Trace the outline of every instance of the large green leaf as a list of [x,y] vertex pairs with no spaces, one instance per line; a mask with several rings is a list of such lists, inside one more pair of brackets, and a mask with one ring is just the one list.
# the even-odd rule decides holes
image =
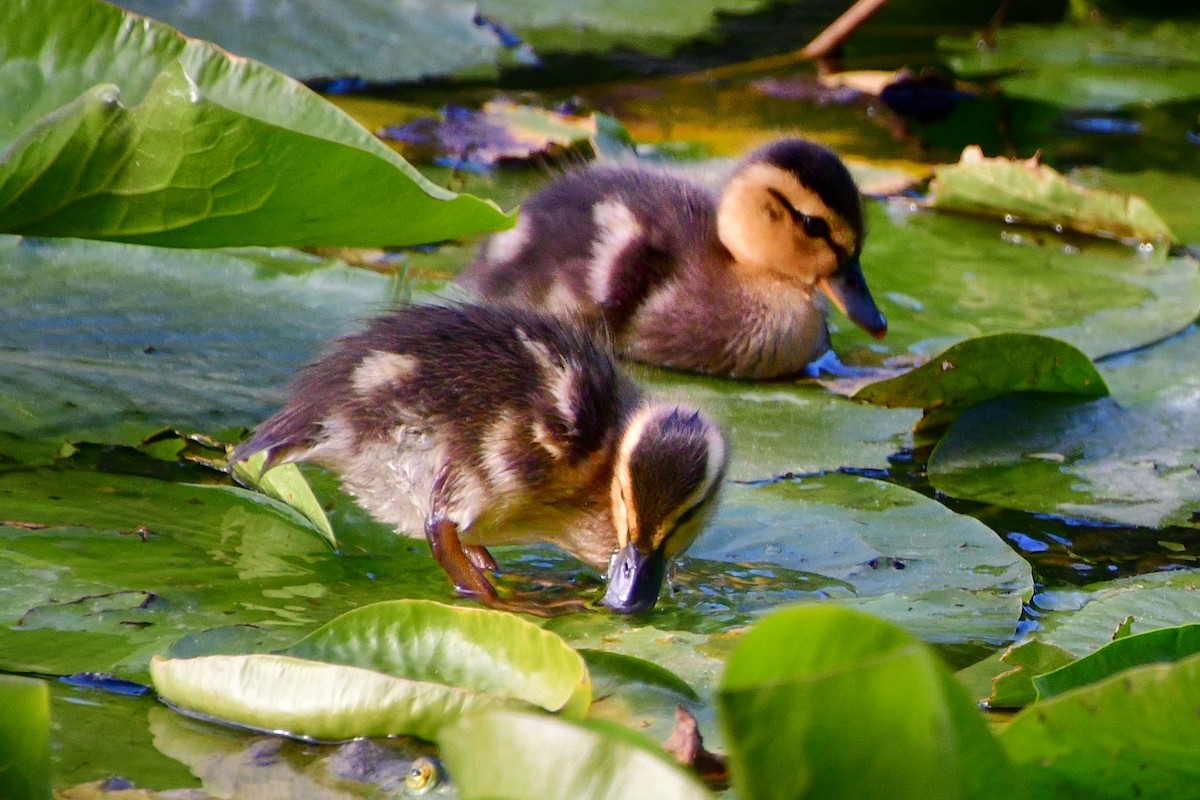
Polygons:
[[1158,662],[1173,662],[1200,652],[1200,625],[1189,625],[1158,629],[1124,637],[1109,643],[1092,653],[1072,663],[1041,674],[1033,679],[1040,699],[1052,697],[1078,687],[1098,682],[1129,668]]
[[150,656],[170,649],[173,655],[258,651],[287,645],[330,619],[359,605],[396,596],[445,598],[451,589],[423,544],[403,541],[372,525],[349,525],[335,508],[334,520],[347,556],[335,556],[304,519],[262,496],[249,497],[215,488],[85,470],[59,469],[5,472],[0,479],[0,563],[0,621],[0,669],[57,674],[99,670],[135,678],[144,676]]
[[1178,798],[1200,779],[1200,767],[1190,755],[1200,748],[1200,728],[1195,713],[1200,704],[1200,657],[1193,656],[1175,664],[1145,666],[1127,670],[1104,681],[1031,706],[1016,717],[998,736],[1013,762],[1031,783],[1030,798],[1046,799],[1085,798],[1100,800],[1124,798]]
[[6,288],[6,324],[0,328],[0,431],[13,436],[0,440],[0,453],[23,451],[25,460],[44,460],[56,456],[63,442],[84,440],[132,445],[165,427],[212,432],[236,426],[251,426],[273,412],[281,400],[280,391],[295,370],[319,353],[323,341],[347,330],[362,315],[386,307],[393,290],[391,281],[376,274],[342,267],[319,269],[329,263],[309,257],[248,251],[239,254],[161,249],[95,242],[34,240],[0,236],[0,281]]
[[[999,642],[1011,638],[1022,602],[1033,592],[1029,565],[986,526],[907,489],[880,481],[844,475],[828,475],[751,487],[729,487],[723,505],[710,528],[689,551],[693,556],[736,564],[760,575],[759,587],[745,587],[739,595],[726,601],[734,609],[760,613],[790,599],[798,599],[805,588],[810,599],[824,597],[870,611],[931,641],[985,640]],[[827,579],[823,584],[809,584],[814,573]]]
[[992,333],[1015,332],[1047,335],[1066,341],[1093,359],[1156,342],[1187,327],[1200,313],[1200,276],[1192,259],[1166,257],[1163,247],[1148,255],[1106,241],[1066,242],[1049,233],[1034,235],[994,222],[926,211],[911,213],[900,205],[867,204],[868,236],[862,258],[863,268],[874,295],[889,321],[888,337],[876,343],[835,312],[830,314],[834,347],[845,360],[876,364],[881,358],[912,353],[930,356],[961,340]]
[[977,36],[941,41],[942,49],[949,54],[950,64],[960,76],[970,78],[1007,74],[998,83],[1007,94],[1061,106],[1089,110],[1154,105],[1200,98],[1200,84],[1194,79],[1200,60],[1194,44],[1200,29],[1195,22],[1171,21],[1152,26],[1095,24],[1075,26],[1006,26],[994,31],[995,46],[979,48]]
[[517,699],[572,717],[583,717],[591,701],[591,683],[583,658],[555,635],[517,616],[487,609],[454,607],[428,601],[398,600],[374,604],[343,614],[282,652],[286,655],[373,670],[416,681],[439,682],[473,691]]
[[784,610],[764,620],[749,631],[729,658],[719,694],[722,720],[727,732],[731,777],[740,797],[749,799],[814,797],[877,798],[883,786],[889,798],[993,798],[1018,794],[996,779],[1010,773],[1004,754],[966,694],[933,651],[900,629],[856,611],[829,607],[805,607]]
[[5,710],[0,719],[0,795],[7,800],[47,800],[51,797],[49,693],[45,682],[37,679],[0,674],[0,704]]
[[1040,392],[1092,398],[1108,395],[1107,387],[1090,359],[1071,345],[1048,337],[1025,334],[996,334],[970,339],[950,347],[921,366],[895,378],[870,384],[857,392],[853,398],[892,407],[901,406],[921,408],[927,411],[957,412],[988,399],[1016,392]]
[[713,797],[697,780],[669,761],[666,755],[641,736],[625,728],[595,721],[582,723],[512,711],[497,711],[465,718],[443,730],[438,743],[461,795],[466,800],[489,798],[497,800],[665,800],[702,800]]
[[1193,400],[1200,389],[1200,332],[1193,330],[1152,349],[1100,367],[1115,396],[1080,404],[1045,396],[1010,396],[984,403],[962,414],[933,453],[929,463],[930,482],[939,490],[951,495],[1030,511],[1149,527],[1190,524],[1200,504],[1200,479],[1194,465],[1200,462],[1200,445],[1194,433],[1200,426],[1200,409]]
[[204,42],[183,39],[165,25],[138,19],[97,0],[62,0],[47,8],[33,0],[13,0],[0,41],[5,56],[0,71],[0,109],[8,110],[0,129],[0,230],[44,236],[79,236],[188,247],[247,245],[394,245],[429,242],[505,227],[512,221],[491,203],[439,189],[345,114],[290,79],[255,62],[234,58]]
[[504,704],[505,698],[437,683],[400,679],[376,671],[285,656],[261,655],[220,655],[181,659],[153,658],[150,665],[152,679],[160,697],[182,710],[253,729],[324,741],[338,741],[367,736],[411,735],[432,741],[444,724],[457,717]]
[[591,685],[583,659],[556,636],[514,615],[485,609],[461,609],[424,601],[402,600],[375,604],[343,614],[281,654],[224,656],[151,660],[151,674],[160,696],[184,710],[249,727],[326,740],[405,734],[433,740],[442,727],[461,716],[503,704],[529,705],[582,717],[591,701]]

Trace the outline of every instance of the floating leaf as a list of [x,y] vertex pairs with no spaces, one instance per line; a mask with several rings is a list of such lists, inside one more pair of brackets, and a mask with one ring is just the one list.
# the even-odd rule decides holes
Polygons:
[[1090,234],[1099,234],[1144,241],[1172,242],[1172,232],[1143,198],[1080,187],[1053,169],[1042,164],[1037,156],[1020,162],[1004,158],[985,158],[977,145],[964,149],[959,163],[936,168],[928,203],[936,209],[989,215],[1036,225],[1057,226]]
[[1030,798],[1088,797],[1103,800],[1122,798],[1179,798],[1180,788],[1195,785],[1200,776],[1196,760],[1185,755],[1200,750],[1200,727],[1196,721],[1196,710],[1200,705],[1200,657],[1194,656],[1174,664],[1137,667],[1103,681],[1033,705],[1017,715],[998,736],[1013,763],[1031,784]]
[[295,657],[369,669],[417,681],[436,681],[469,690],[519,700],[572,717],[583,717],[591,701],[591,684],[583,658],[556,635],[515,615],[484,609],[455,607],[427,601],[397,600],[373,604],[341,615],[282,652]]
[[583,716],[590,702],[590,682],[582,658],[557,637],[514,615],[483,609],[462,609],[429,602],[401,600],[375,604],[343,614],[280,655],[213,656],[186,659],[153,658],[150,669],[156,690],[164,699],[185,710],[247,727],[324,740],[405,734],[433,740],[443,726],[461,716],[501,705],[533,705],[570,716]]
[[6,710],[0,717],[0,795],[7,800],[49,800],[51,795],[50,744],[50,707],[47,686],[44,681],[20,676],[0,675],[0,705]]
[[1003,75],[998,83],[1006,94],[1056,106],[1089,110],[1152,106],[1200,98],[1200,86],[1194,78],[1199,61],[1195,46],[1198,29],[1193,21],[1170,21],[1150,27],[1126,24],[1046,25],[1007,25],[994,30],[994,46],[979,47],[977,36],[941,40],[939,44],[957,75],[969,79],[981,79],[994,75]]
[[1101,681],[1129,668],[1153,663],[1178,661],[1200,652],[1200,625],[1191,625],[1158,629],[1134,635],[1128,635],[1107,644],[1096,651],[1078,660],[1054,670],[1043,672],[1033,679],[1040,699],[1054,697],[1072,689]]
[[783,610],[761,621],[747,633],[728,661],[718,698],[729,749],[730,773],[739,796],[747,799],[803,797],[874,797],[884,787],[889,798],[992,798],[1018,794],[1010,785],[997,783],[995,776],[1011,774],[1006,758],[971,701],[938,657],[927,647],[895,626],[853,610],[830,607],[802,607]]
[[31,235],[89,237],[188,247],[252,245],[395,245],[430,242],[506,227],[512,222],[493,204],[438,188],[346,115],[292,80],[255,62],[234,58],[204,42],[183,39],[166,26],[134,17],[98,0],[63,0],[48,9],[33,0],[18,0],[0,37],[7,40],[4,71],[0,78],[0,108],[10,111],[11,123],[0,130],[0,230]]
[[623,727],[596,721],[578,722],[513,711],[496,711],[472,717],[465,717],[443,730],[438,742],[440,749],[463,799],[502,798],[509,800],[658,800],[704,800],[713,796],[694,778],[669,760],[666,754],[639,735]]
[[[1153,528],[1190,524],[1200,504],[1200,446],[1194,434],[1200,427],[1200,408],[1193,402],[1200,385],[1200,353],[1195,346],[1200,334],[1194,330],[1146,352],[1099,366],[1115,396],[1085,403],[1069,402],[1047,395],[1011,395],[984,403],[962,413],[933,453],[928,467],[931,484],[945,494],[1036,512]],[[1047,453],[1061,454],[1062,460],[1038,457]]]
[[935,415],[939,422],[946,422],[966,408],[992,398],[1016,392],[1032,392],[1067,395],[1088,399],[1108,395],[1108,387],[1089,358],[1070,344],[1046,337],[1026,334],[997,334],[966,340],[933,357],[925,364],[900,376],[868,385],[856,392],[853,398],[892,407],[900,406],[922,408],[928,416]]

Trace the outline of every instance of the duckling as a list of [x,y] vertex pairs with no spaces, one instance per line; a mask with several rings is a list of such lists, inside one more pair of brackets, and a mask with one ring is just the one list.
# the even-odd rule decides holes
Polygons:
[[516,227],[487,240],[458,282],[484,300],[510,302],[553,313],[568,313],[606,321],[623,356],[667,368],[741,378],[763,379],[798,374],[830,348],[822,292],[851,320],[878,339],[886,333],[887,322],[870,294],[859,261],[865,234],[860,195],[846,167],[834,153],[811,142],[790,137],[751,152],[736,168],[720,192],[661,171],[621,167],[595,167],[569,172],[525,201]]
[[328,354],[300,372],[291,399],[232,454],[234,462],[265,450],[268,466],[301,460],[319,463],[339,474],[343,487],[376,518],[408,536],[425,539],[459,593],[496,608],[548,616],[586,608],[578,598],[541,605],[531,597],[501,598],[485,573],[498,568],[487,546],[542,542],[555,544],[608,576],[603,604],[619,614],[645,611],[656,603],[669,563],[692,543],[714,508],[728,459],[723,433],[697,409],[649,402],[617,365],[611,346],[584,324],[517,308],[464,305],[410,306],[373,320],[362,331],[339,340]]

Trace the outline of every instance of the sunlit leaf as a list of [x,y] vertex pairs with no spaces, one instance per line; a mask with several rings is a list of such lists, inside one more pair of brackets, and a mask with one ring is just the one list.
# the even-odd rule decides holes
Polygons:
[[1028,224],[1065,228],[1089,234],[1100,234],[1141,241],[1172,242],[1173,234],[1155,210],[1142,198],[1080,187],[1035,157],[1024,161],[1015,161],[1005,158],[986,158],[977,146],[965,148],[958,164],[936,167],[928,202],[937,209],[965,212],[1015,220]]
[[1099,366],[1114,396],[1080,404],[1049,396],[1015,395],[993,400],[972,408],[960,416],[929,459],[929,478],[935,488],[950,495],[1036,512],[1149,527],[1190,524],[1200,504],[1200,478],[1194,466],[1200,462],[1200,446],[1194,434],[1200,426],[1200,409],[1194,401],[1200,382],[1200,353],[1195,346],[1200,334],[1194,330],[1149,351]]
[[[237,479],[284,503],[304,516],[329,543],[334,550],[338,549],[337,537],[328,518],[300,469],[296,464],[281,464],[263,473],[262,468],[266,459],[266,453],[260,452],[234,465],[232,471]],[[237,491],[231,486],[229,491]]]
[[511,711],[497,711],[463,719],[444,730],[438,740],[441,751],[463,799],[500,798],[507,800],[574,800],[585,797],[594,800],[700,800],[713,797],[698,781],[668,759],[667,755],[637,734],[625,728],[596,721],[582,723]]
[[1031,784],[1030,798],[1159,798],[1177,798],[1181,787],[1195,785],[1200,776],[1196,760],[1186,756],[1200,748],[1200,727],[1196,720],[1196,708],[1200,706],[1200,657],[1193,656],[1177,663],[1136,667],[1092,685],[1035,704],[1018,715],[998,736],[1013,763]]
[[1040,699],[1054,697],[1072,689],[1101,681],[1129,668],[1153,663],[1179,661],[1200,651],[1200,625],[1194,624],[1160,629],[1123,637],[1078,660],[1054,670],[1040,674],[1033,679]]
[[732,780],[742,798],[875,797],[884,786],[890,798],[992,798],[1019,794],[995,777],[1010,774],[1005,756],[967,695],[932,650],[898,628],[854,610],[826,607],[805,607],[785,610],[763,620],[747,634],[730,657],[718,696],[727,738]]
[[506,227],[512,222],[492,204],[438,188],[341,111],[284,76],[254,62],[234,58],[204,42],[183,39],[167,26],[135,18],[97,0],[65,0],[47,8],[32,0],[18,0],[0,37],[7,45],[0,81],[0,108],[10,111],[0,130],[0,230],[42,236],[73,236],[191,247],[247,245],[398,245],[435,241]]
[[1035,392],[1066,395],[1087,399],[1105,396],[1109,390],[1091,360],[1073,346],[1052,338],[1026,334],[993,334],[964,341],[931,358],[927,363],[898,377],[868,385],[855,394],[853,398],[892,407],[899,406],[922,408],[927,412],[955,413],[985,400],[1015,392]]
[[370,670],[284,656],[260,654],[240,656],[206,656],[189,659],[152,658],[150,669],[156,690],[163,699],[185,711],[252,729],[326,741],[339,741],[364,736],[410,735],[433,740],[443,725],[457,716],[504,704],[505,698],[480,692],[472,692],[444,684],[401,679]]
[[1006,25],[994,31],[994,46],[980,48],[977,35],[938,42],[958,76],[977,79],[1000,74],[999,86],[1010,95],[1066,107],[1092,110],[1154,105],[1192,100],[1200,96],[1200,86],[1195,79],[1195,70],[1200,63],[1194,43],[1199,30],[1193,21],[1168,21],[1154,26],[1098,23],[1073,26]]
[[49,800],[51,795],[50,748],[50,712],[49,695],[46,683],[38,679],[9,675],[0,675],[0,704],[4,709],[4,714],[0,716],[0,795],[7,800]]
[[397,600],[374,604],[343,614],[282,652],[290,656],[363,668],[416,681],[442,682],[462,689],[521,700],[567,716],[583,717],[591,701],[591,683],[583,658],[555,635],[515,615],[486,609],[454,607],[427,601]]

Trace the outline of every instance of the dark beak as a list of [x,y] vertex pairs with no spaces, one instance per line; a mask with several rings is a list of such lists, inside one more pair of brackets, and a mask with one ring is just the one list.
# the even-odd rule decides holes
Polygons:
[[881,338],[887,333],[887,321],[873,299],[860,266],[859,259],[855,257],[844,264],[832,275],[819,281],[819,286],[840,311],[861,328],[877,339]]
[[618,551],[609,570],[607,591],[602,603],[616,613],[629,614],[649,610],[655,605],[663,582],[667,564],[665,557],[659,552],[643,554],[630,544]]

